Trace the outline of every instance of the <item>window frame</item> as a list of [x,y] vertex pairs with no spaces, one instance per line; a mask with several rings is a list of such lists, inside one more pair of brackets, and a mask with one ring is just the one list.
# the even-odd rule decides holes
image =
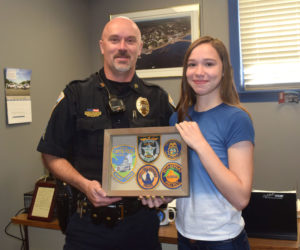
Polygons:
[[[245,90],[242,83],[243,79],[241,52],[240,42],[239,17],[238,0],[228,0],[228,8],[229,24],[230,56],[231,62],[233,69],[233,74],[237,90],[240,97],[241,102],[273,102],[278,101],[278,94],[283,91],[288,91],[292,89],[281,88],[283,89],[265,90]],[[299,91],[300,89],[293,89],[293,91]]]

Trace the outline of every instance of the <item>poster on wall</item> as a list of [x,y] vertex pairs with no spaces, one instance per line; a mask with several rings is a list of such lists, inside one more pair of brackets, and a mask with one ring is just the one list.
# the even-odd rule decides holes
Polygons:
[[9,68],[4,68],[5,88],[6,101],[7,113],[7,118],[8,124],[25,123],[33,122],[32,121],[31,101],[30,92],[31,76],[32,70],[25,69]]

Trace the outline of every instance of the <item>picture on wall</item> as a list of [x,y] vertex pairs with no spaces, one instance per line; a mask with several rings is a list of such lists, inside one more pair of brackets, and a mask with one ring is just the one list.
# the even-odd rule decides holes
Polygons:
[[137,61],[137,74],[142,78],[169,77],[182,76],[182,67],[184,55],[191,42],[199,37],[200,31],[199,4],[189,5],[179,6],[163,9],[126,13],[111,15],[111,19],[118,16],[125,16],[135,21],[141,31],[143,43],[143,48],[141,56]]
[[11,68],[5,68],[4,71],[5,89],[7,112],[7,118],[8,124],[25,123],[32,122],[31,101],[30,92],[31,80],[31,76],[32,70],[25,69]]

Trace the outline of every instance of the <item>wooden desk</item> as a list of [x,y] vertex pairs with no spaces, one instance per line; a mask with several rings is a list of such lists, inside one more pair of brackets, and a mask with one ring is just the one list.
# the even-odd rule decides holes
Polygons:
[[[297,241],[281,240],[271,239],[253,238],[249,238],[249,242],[250,244],[251,250],[300,250],[300,246],[299,231],[298,233],[298,237]],[[24,227],[25,235],[25,250],[29,250],[28,226],[44,228],[57,230],[61,230],[60,229],[57,218],[51,222],[46,222],[31,220],[27,220],[27,214],[24,213],[17,216],[11,218],[12,223],[21,225]],[[161,226],[159,230],[159,238],[161,243],[177,244],[177,231],[174,223],[171,223],[167,226]],[[298,230],[300,227],[300,219],[298,216]]]
[[11,222],[15,224],[18,224],[23,226],[25,235],[25,250],[29,250],[29,243],[28,226],[43,228],[50,229],[60,230],[58,219],[54,219],[53,221],[49,222],[47,222],[32,220],[27,219],[27,213],[23,213],[11,218]]
[[[299,250],[300,248],[299,232],[297,241],[283,240],[272,239],[254,238],[249,238],[249,242],[251,250]],[[160,241],[163,243],[177,244],[177,231],[174,223],[169,224],[171,225],[165,226],[161,226],[159,232]],[[298,219],[298,228],[300,228],[300,219]]]

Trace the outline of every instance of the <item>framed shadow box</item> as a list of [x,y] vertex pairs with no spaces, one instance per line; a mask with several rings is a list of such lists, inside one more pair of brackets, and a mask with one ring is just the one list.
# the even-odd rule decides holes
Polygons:
[[54,182],[38,181],[35,186],[35,190],[34,191],[33,196],[28,215],[28,219],[44,221],[50,222],[53,218],[55,204],[56,186]]
[[102,177],[102,186],[108,196],[138,196],[142,195],[161,196],[172,196],[176,197],[183,196],[188,196],[189,192],[188,164],[187,159],[187,146],[176,129],[175,127],[145,127],[139,128],[105,129],[104,134],[103,168]]

